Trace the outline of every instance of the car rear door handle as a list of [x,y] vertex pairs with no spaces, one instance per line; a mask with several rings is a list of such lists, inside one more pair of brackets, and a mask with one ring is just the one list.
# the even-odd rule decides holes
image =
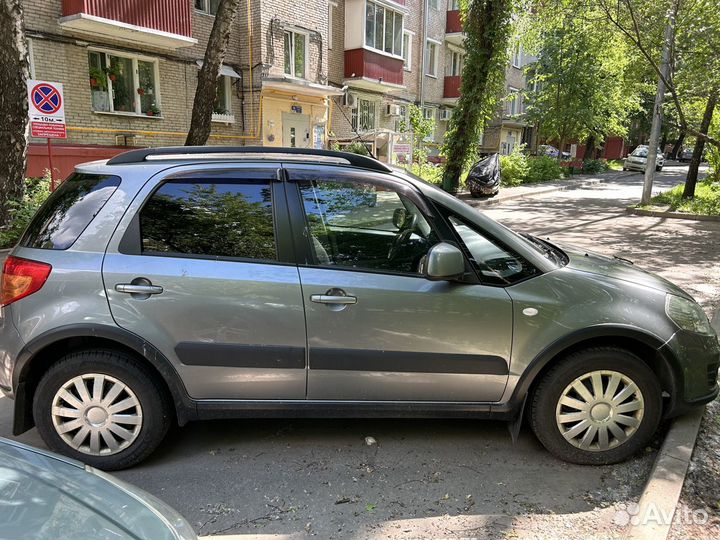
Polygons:
[[349,305],[357,303],[357,297],[352,296],[340,295],[314,294],[310,298],[312,302],[317,303],[339,305]]
[[164,291],[163,287],[156,285],[135,284],[129,283],[123,284],[116,284],[115,289],[117,292],[133,294],[147,295],[160,294]]

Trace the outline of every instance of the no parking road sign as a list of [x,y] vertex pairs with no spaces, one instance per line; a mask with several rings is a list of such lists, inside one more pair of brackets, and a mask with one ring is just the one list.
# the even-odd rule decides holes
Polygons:
[[63,85],[59,83],[33,80],[27,80],[29,107],[29,117],[31,125],[31,133],[32,137],[51,138],[66,138],[66,131],[63,94]]

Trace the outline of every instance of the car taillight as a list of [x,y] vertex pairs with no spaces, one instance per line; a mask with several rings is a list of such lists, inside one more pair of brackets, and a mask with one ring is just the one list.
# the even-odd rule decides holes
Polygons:
[[5,262],[0,280],[0,306],[4,307],[20,299],[30,295],[40,290],[51,273],[52,267],[50,264],[34,261],[13,256],[9,256]]

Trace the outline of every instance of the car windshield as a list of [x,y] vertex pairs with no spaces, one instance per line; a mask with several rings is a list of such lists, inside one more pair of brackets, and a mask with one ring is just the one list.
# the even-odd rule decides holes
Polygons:
[[631,155],[635,157],[640,157],[645,158],[648,156],[648,152],[647,148],[639,148],[634,151],[633,151]]

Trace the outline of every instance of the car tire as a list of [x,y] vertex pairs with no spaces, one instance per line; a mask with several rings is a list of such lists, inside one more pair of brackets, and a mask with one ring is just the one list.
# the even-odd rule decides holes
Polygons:
[[[583,350],[570,354],[545,374],[530,397],[530,419],[533,431],[546,449],[564,461],[586,465],[600,465],[621,462],[646,446],[655,433],[662,415],[662,395],[659,381],[651,369],[633,353],[620,348],[602,347]],[[586,390],[581,393],[576,390],[578,382]],[[593,387],[599,375],[599,392]],[[581,403],[588,405],[584,410],[580,408]],[[617,385],[615,390],[611,390],[611,385]],[[615,403],[608,396],[615,396]],[[623,392],[629,394],[623,399]]]
[[663,166],[658,166],[657,168],[656,166],[656,171],[659,172],[663,170]]
[[45,443],[54,451],[103,470],[117,470],[133,466],[146,458],[156,449],[167,433],[172,420],[171,403],[151,370],[135,357],[125,352],[108,349],[93,349],[70,353],[49,368],[38,383],[33,402],[33,415],[38,430]]

